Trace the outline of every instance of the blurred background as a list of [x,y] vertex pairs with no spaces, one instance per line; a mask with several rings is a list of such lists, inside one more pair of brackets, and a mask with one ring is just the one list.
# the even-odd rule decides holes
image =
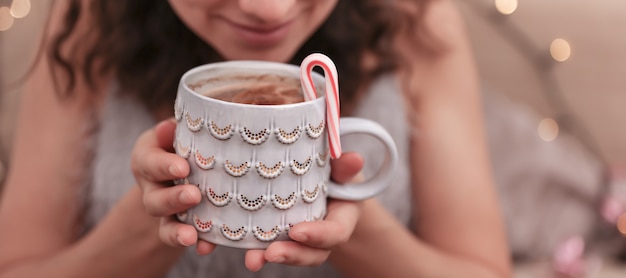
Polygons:
[[538,0],[500,0],[457,0],[467,19],[477,58],[483,78],[498,91],[526,104],[543,116],[556,118],[562,113],[573,113],[589,133],[602,156],[615,163],[626,163],[626,129],[623,124],[626,117],[626,77],[626,8],[626,1],[613,0],[605,1],[559,0],[542,1]]
[[[626,273],[622,259],[626,247],[615,223],[626,202],[626,77],[626,0],[595,1],[581,0],[456,0],[466,20],[485,90],[486,119],[496,178],[500,190],[516,267],[516,277],[550,277],[567,272],[558,268],[575,268],[576,264],[585,266],[572,277],[623,277]],[[0,184],[5,175],[20,88],[19,82],[34,59],[51,0],[0,0]]]

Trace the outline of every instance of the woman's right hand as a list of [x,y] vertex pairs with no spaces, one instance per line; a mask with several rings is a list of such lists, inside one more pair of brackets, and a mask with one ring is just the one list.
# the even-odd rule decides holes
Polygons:
[[197,186],[189,184],[184,184],[172,186],[172,180],[182,179],[188,176],[190,170],[187,161],[174,153],[173,142],[176,123],[169,119],[158,124],[153,128],[143,133],[137,141],[132,152],[132,170],[143,195],[143,203],[146,210],[151,216],[162,217],[159,229],[159,235],[162,241],[171,246],[190,246],[196,244],[197,253],[203,255],[211,253],[215,246],[203,240],[198,241],[197,232],[193,226],[181,223],[174,219],[173,215],[186,210],[200,203],[201,199],[201,193]]

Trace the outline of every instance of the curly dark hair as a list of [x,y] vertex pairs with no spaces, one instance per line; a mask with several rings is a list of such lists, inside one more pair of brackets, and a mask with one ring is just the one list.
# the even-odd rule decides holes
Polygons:
[[[72,0],[66,13],[64,27],[53,39],[49,53],[53,66],[58,66],[67,77],[62,95],[69,96],[76,83],[76,73],[80,70],[89,85],[93,86],[94,74],[112,72],[125,93],[132,94],[149,108],[173,102],[179,80],[184,72],[195,66],[223,60],[219,53],[188,29],[165,0],[92,0],[89,5],[89,11],[93,16],[94,31],[86,35],[96,37],[88,51],[64,55],[61,49],[68,43],[68,39],[78,24],[83,9],[80,0]],[[388,0],[340,0],[332,13],[326,21],[299,50],[289,62],[298,65],[306,55],[315,52],[325,53],[335,62],[341,79],[341,100],[344,104],[353,101],[357,91],[379,74],[392,71],[400,65],[401,60],[390,45],[403,19],[415,21],[414,15],[402,15],[403,9]],[[372,66],[364,67],[363,61],[366,54],[375,61]],[[419,10],[427,1],[413,1]],[[80,69],[74,61],[82,60]]]

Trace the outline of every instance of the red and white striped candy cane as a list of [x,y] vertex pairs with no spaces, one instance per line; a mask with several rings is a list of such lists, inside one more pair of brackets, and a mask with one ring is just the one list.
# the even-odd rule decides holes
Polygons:
[[317,98],[314,83],[312,79],[311,72],[315,66],[321,67],[325,71],[326,91],[327,116],[326,118],[331,158],[336,159],[340,157],[342,152],[341,147],[339,133],[339,122],[340,110],[339,105],[338,76],[336,68],[332,60],[323,54],[313,53],[306,57],[301,64],[301,82],[305,99],[307,102]]

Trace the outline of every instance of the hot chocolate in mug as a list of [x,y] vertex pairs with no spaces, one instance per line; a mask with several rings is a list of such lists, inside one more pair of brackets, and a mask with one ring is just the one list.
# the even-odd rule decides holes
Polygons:
[[[204,65],[188,70],[181,79],[175,104],[175,117],[178,122],[175,134],[174,147],[178,155],[188,159],[191,173],[185,180],[176,181],[198,185],[203,198],[199,205],[177,214],[179,221],[192,225],[197,229],[199,238],[218,245],[249,249],[264,249],[275,240],[289,240],[288,234],[291,227],[300,222],[321,220],[325,217],[327,197],[348,200],[361,200],[376,196],[388,186],[398,160],[396,147],[390,135],[377,123],[361,118],[340,118],[338,127],[328,123],[325,87],[328,83],[323,76],[314,72],[308,73],[318,97],[304,101],[300,77],[302,72],[300,67],[281,63],[258,61],[230,61]],[[336,127],[339,135],[368,136],[378,139],[386,151],[379,158],[385,161],[375,176],[368,180],[353,184],[337,184],[330,180],[330,147],[328,131]]]

